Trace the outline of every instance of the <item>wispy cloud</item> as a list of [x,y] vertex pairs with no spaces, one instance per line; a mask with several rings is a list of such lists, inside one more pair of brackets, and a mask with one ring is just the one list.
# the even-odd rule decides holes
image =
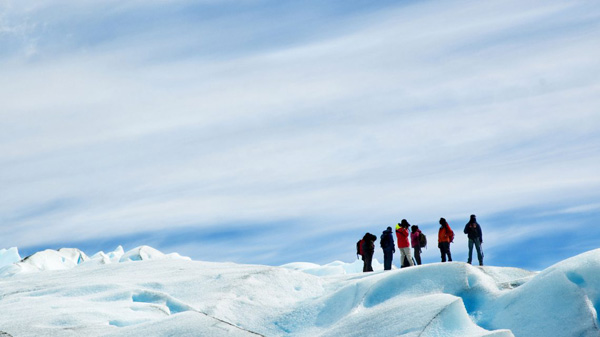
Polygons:
[[[202,229],[247,222],[249,231],[261,229],[256,224],[294,221],[299,248],[317,237],[339,235],[339,231],[374,231],[405,218],[416,223],[434,223],[440,216],[459,218],[474,212],[483,215],[554,204],[566,208],[598,202],[600,154],[599,74],[600,8],[596,4],[556,1],[525,4],[518,2],[410,2],[371,8],[354,4],[280,4],[258,1],[238,3],[204,2],[43,2],[34,6],[8,0],[0,16],[0,78],[1,119],[0,134],[1,217],[4,227],[0,245],[36,246],[56,242],[73,242],[168,230]],[[298,254],[275,242],[289,238],[284,233],[270,236],[266,245],[278,258],[265,257],[261,262],[318,257]],[[242,252],[255,249],[240,240],[239,259],[250,263],[253,259]],[[321,259],[338,259],[341,247],[333,250]],[[344,256],[353,249],[350,241]]]

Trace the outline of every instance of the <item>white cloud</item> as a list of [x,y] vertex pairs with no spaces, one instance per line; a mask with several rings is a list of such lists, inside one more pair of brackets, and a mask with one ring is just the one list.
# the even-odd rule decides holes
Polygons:
[[[26,11],[38,29],[28,33],[37,41],[35,60],[18,60],[19,51],[0,59],[0,99],[3,103],[0,131],[0,170],[4,192],[0,198],[0,213],[5,219],[53,199],[76,200],[75,205],[19,221],[26,228],[7,232],[4,241],[30,245],[63,238],[70,232],[81,238],[183,226],[192,223],[211,225],[231,221],[267,221],[290,218],[328,218],[334,227],[352,218],[358,227],[362,219],[415,219],[417,223],[449,214],[491,213],[512,208],[597,198],[599,154],[598,40],[597,8],[557,1],[532,5],[519,3],[419,4],[331,21],[332,32],[288,44],[272,42],[268,47],[227,51],[205,48],[203,33],[210,33],[210,24],[164,18],[153,30],[118,34],[103,40],[67,44],[56,27],[56,8]],[[214,33],[224,40],[259,21],[263,33],[269,25],[257,14],[250,23],[229,21],[230,31]],[[92,3],[82,3],[74,10],[85,17],[96,18]],[[305,223],[307,231],[321,232],[322,223]],[[106,24],[115,13],[128,13],[129,8],[107,11]],[[86,34],[76,38],[92,36],[93,27],[82,27]],[[59,17],[71,15],[67,9]]]

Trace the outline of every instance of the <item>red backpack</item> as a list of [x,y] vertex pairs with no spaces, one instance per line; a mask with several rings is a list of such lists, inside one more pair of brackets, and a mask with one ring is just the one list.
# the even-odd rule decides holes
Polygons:
[[363,245],[364,239],[360,239],[356,244],[357,253],[357,260],[359,257],[358,258],[359,254],[361,257],[363,254]]

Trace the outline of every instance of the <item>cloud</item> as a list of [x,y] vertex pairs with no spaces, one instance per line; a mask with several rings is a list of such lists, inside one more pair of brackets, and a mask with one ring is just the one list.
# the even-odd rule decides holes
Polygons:
[[[261,229],[256,224],[294,221],[307,234],[297,237],[299,249],[315,236],[333,236],[343,228],[355,234],[369,225],[386,226],[404,217],[415,223],[434,223],[441,215],[450,218],[472,213],[491,214],[523,208],[559,204],[567,208],[597,201],[600,136],[598,65],[598,7],[590,4],[542,3],[415,3],[342,11],[342,6],[276,5],[269,2],[248,2],[231,12],[228,4],[178,2],[168,5],[162,2],[105,3],[93,2],[45,4],[30,7],[9,1],[0,38],[12,47],[0,55],[0,99],[3,103],[0,131],[0,170],[4,192],[0,198],[0,214],[9,227],[0,244],[34,246],[52,242],[76,242],[145,232],[186,231],[192,223],[197,230],[246,222],[250,231]],[[336,251],[320,257],[300,255],[279,245],[269,245],[279,262],[286,257],[336,259]],[[51,212],[36,212],[55,200],[69,201]],[[27,44],[34,46],[35,55],[26,55]],[[239,251],[256,249],[242,243]]]

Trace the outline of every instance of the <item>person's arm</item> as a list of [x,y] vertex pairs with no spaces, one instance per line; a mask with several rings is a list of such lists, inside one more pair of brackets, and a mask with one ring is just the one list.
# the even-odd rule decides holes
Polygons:
[[400,231],[400,235],[404,238],[408,238],[408,231],[404,229],[401,229]]
[[483,243],[482,232],[481,228],[478,224],[477,228],[479,236],[480,242],[481,243]]

